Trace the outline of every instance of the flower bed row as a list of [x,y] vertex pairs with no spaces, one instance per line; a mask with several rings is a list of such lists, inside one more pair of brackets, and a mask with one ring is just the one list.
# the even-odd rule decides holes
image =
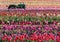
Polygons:
[[35,16],[56,16],[60,15],[60,11],[58,10],[8,10],[10,11],[6,10],[0,10],[0,16],[12,16],[16,15],[17,16],[24,16],[28,15]]
[[13,42],[17,42],[15,41],[20,42],[60,42],[60,27],[59,27],[56,25],[44,25],[34,26],[36,25],[30,26],[25,26],[21,25],[23,26],[12,25],[8,26],[10,25],[3,25],[5,26],[1,26],[0,29],[0,39],[4,42],[8,42],[6,41]]
[[[5,35],[2,37],[3,42],[8,42],[6,41],[11,42],[60,42],[60,37],[58,36],[54,36],[54,34],[50,33],[49,34],[47,33],[37,35],[34,33],[35,34],[31,34],[28,38],[28,35],[25,34],[21,35],[18,36],[18,35],[14,37],[14,34],[13,36],[9,36]],[[13,41],[13,39],[14,39],[14,40]]]
[[27,24],[30,25],[28,24],[33,25],[38,25],[42,22],[43,23],[47,23],[47,21],[49,25],[51,23],[52,24],[56,22],[56,23],[60,22],[60,16],[56,17],[58,16],[54,16],[50,17],[47,16],[43,17],[45,16],[40,17],[34,16],[18,16],[20,17],[14,16],[3,16],[5,17],[1,16],[0,17],[0,24],[12,24],[25,25]]

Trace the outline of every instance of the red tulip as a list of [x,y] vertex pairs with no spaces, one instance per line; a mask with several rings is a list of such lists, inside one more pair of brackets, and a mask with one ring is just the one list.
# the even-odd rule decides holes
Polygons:
[[56,36],[56,38],[57,42],[60,42],[60,37],[58,36]]
[[45,36],[43,35],[42,34],[42,39],[45,40]]
[[44,42],[42,40],[38,40],[38,42]]
[[48,41],[50,38],[48,34],[46,33],[44,33],[43,38],[44,39]]
[[11,34],[12,37],[14,37],[14,34]]
[[19,40],[19,36],[16,36],[15,40]]
[[25,22],[20,22],[20,25],[24,25]]
[[13,37],[9,36],[7,38],[9,42],[13,39],[11,38]]
[[49,33],[50,39],[54,40],[54,34],[50,33],[50,35]]
[[17,42],[15,41],[19,40],[19,36],[15,36],[17,37],[14,39],[14,42]]
[[30,39],[33,40],[33,41],[38,39],[38,37],[35,33],[33,34],[32,34]]
[[60,30],[57,34],[60,36]]
[[20,35],[19,38],[21,40],[23,40],[25,38],[24,35]]
[[6,37],[2,37],[2,40],[6,40],[8,38]]
[[6,40],[7,39],[7,35],[5,34],[2,38],[2,40]]

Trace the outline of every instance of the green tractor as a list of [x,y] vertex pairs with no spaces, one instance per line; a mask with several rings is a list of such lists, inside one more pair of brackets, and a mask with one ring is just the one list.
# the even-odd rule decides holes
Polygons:
[[12,4],[14,5],[10,5],[9,4],[8,9],[17,9],[15,8],[20,9],[25,9],[26,8],[24,3],[21,3],[17,5]]

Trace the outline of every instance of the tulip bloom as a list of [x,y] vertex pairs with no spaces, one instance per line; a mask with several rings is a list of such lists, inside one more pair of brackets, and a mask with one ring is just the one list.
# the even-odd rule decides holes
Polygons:
[[15,36],[17,37],[14,39],[14,42],[17,42],[15,41],[19,40],[19,36]]
[[13,37],[9,36],[7,38],[9,42],[11,42],[12,38]]
[[20,39],[21,41],[25,39],[24,35],[20,35],[19,37],[19,41]]

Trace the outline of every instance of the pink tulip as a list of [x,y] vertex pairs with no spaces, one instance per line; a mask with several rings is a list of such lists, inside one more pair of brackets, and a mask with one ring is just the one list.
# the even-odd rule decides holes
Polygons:
[[9,28],[7,29],[11,30],[13,27],[13,25],[11,25],[7,27]]

